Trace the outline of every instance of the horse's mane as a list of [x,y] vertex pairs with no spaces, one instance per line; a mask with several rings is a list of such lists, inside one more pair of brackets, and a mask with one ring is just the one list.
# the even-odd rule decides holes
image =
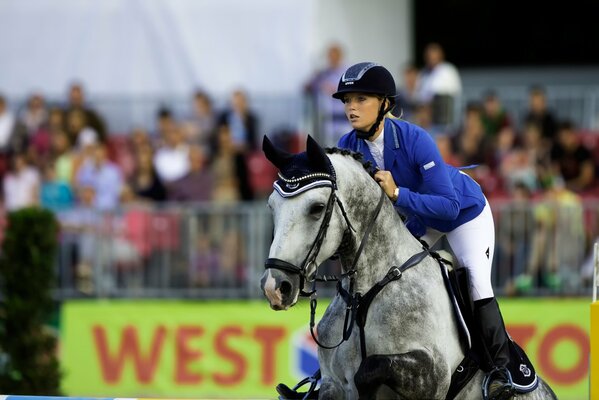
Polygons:
[[368,174],[373,178],[376,172],[376,168],[370,160],[364,160],[363,154],[359,152],[355,152],[348,149],[343,148],[331,147],[327,147],[324,151],[328,154],[337,154],[345,156],[351,157],[360,163]]
[[[374,179],[374,174],[376,173],[377,169],[370,160],[364,160],[363,154],[359,152],[355,152],[348,149],[343,148],[331,147],[327,147],[324,151],[328,154],[337,154],[349,157],[351,157],[360,163],[369,176]],[[406,218],[403,214],[399,213],[401,220],[405,223]]]

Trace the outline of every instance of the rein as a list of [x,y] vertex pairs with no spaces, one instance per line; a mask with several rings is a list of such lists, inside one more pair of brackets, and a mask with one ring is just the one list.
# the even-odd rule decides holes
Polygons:
[[[311,292],[310,307],[310,332],[313,339],[318,346],[325,349],[334,349],[338,347],[350,338],[353,330],[354,322],[358,325],[360,332],[360,346],[362,359],[367,358],[366,347],[365,326],[370,305],[379,292],[389,283],[401,278],[404,272],[420,263],[423,259],[430,255],[435,257],[436,253],[430,251],[428,246],[423,241],[423,250],[413,255],[400,266],[392,266],[383,279],[379,281],[364,294],[358,293],[353,294],[358,260],[367,242],[386,197],[385,193],[381,189],[381,196],[370,222],[363,235],[361,242],[355,255],[350,269],[339,277],[333,276],[324,276],[319,279],[314,278]],[[344,320],[343,333],[341,340],[335,345],[330,346],[322,344],[317,338],[314,330],[317,305],[316,286],[316,280],[323,281],[337,281],[337,291],[347,306]],[[349,291],[343,288],[341,281],[345,277],[349,277]]]
[[[327,349],[333,349],[339,347],[344,341],[348,340],[351,335],[356,317],[356,313],[358,309],[357,305],[352,301],[346,301],[347,304],[343,330],[343,335],[341,341],[337,344],[333,346],[326,346],[319,342],[314,332],[316,308],[317,308],[317,301],[315,285],[316,285],[316,278],[313,282],[313,290],[311,291],[310,308],[310,332],[313,339],[320,347]],[[347,276],[350,278],[349,293],[352,293],[355,281],[354,276],[357,272],[356,266],[359,258],[367,242],[371,231],[379,214],[386,197],[385,192],[381,190],[381,195],[373,216],[363,235],[361,242],[355,255],[350,269],[339,278],[335,277],[325,277],[325,279],[332,280],[337,280],[337,291],[341,294],[344,290],[341,285],[341,279]]]

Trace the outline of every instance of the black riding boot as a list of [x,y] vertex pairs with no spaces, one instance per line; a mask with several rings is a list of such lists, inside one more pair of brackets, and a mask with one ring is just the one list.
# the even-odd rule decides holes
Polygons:
[[489,371],[485,377],[483,384],[483,398],[491,400],[503,400],[512,397],[515,391],[511,375],[507,367],[510,360],[510,347],[509,343],[510,339],[506,331],[503,319],[497,302],[495,298],[490,298],[474,302],[474,310],[475,324],[479,329],[486,355]]

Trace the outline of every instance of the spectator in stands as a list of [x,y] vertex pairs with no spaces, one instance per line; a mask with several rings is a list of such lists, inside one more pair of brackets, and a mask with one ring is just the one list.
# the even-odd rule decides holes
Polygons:
[[595,182],[595,165],[593,157],[590,151],[583,145],[571,121],[564,121],[559,124],[557,138],[551,150],[551,159],[555,173],[560,174],[564,180],[565,184],[568,189],[579,193],[592,188]]
[[97,132],[99,141],[105,143],[107,138],[108,131],[103,117],[95,110],[86,104],[85,92],[82,83],[74,82],[69,86],[68,103],[65,111],[67,115],[76,110],[81,111],[86,125],[92,128]]
[[48,131],[52,134],[59,131],[66,132],[65,114],[61,108],[57,107],[51,107],[49,111],[48,119],[47,124]]
[[56,167],[52,162],[43,167],[43,179],[40,192],[40,202],[41,206],[55,212],[59,212],[67,210],[73,207],[75,203],[74,195],[70,184],[69,183],[57,178]]
[[439,129],[439,127],[433,125],[432,112],[432,108],[431,104],[427,103],[419,103],[414,106],[411,122],[421,127],[435,137],[439,134],[443,133],[443,131]]
[[185,135],[187,141],[202,146],[205,150],[209,150],[209,145],[216,132],[216,118],[211,99],[207,93],[199,90],[194,93],[193,100],[192,111],[191,115],[184,125]]
[[76,180],[76,188],[91,187],[95,190],[95,196],[94,205],[96,209],[103,211],[115,210],[119,205],[120,196],[123,185],[122,174],[118,166],[108,159],[107,150],[106,146],[101,143],[93,145],[93,158],[85,160],[83,164],[77,173]]
[[172,182],[183,177],[188,173],[190,168],[189,161],[189,146],[184,140],[183,133],[178,125],[170,125],[163,127],[167,130],[163,131],[164,137],[164,142],[157,150],[154,156],[154,164],[159,178],[167,186]]
[[46,107],[44,99],[41,94],[33,94],[28,99],[26,106],[19,115],[19,119],[27,131],[27,151],[28,157],[33,165],[43,168],[48,161],[50,155],[51,143],[51,136],[47,127],[48,117],[48,111]]
[[37,133],[42,128],[44,128],[48,121],[48,117],[49,117],[44,98],[41,94],[36,93],[30,96],[25,109],[23,109],[19,117],[21,121],[26,128],[30,137]]
[[71,109],[65,113],[65,125],[66,131],[69,135],[70,142],[75,144],[79,142],[79,135],[81,131],[88,127],[87,117],[83,110],[79,109]]
[[507,294],[515,294],[514,278],[522,275],[527,272],[531,246],[531,240],[534,233],[532,206],[533,194],[526,183],[520,182],[514,182],[511,194],[511,201],[499,214],[498,221],[498,238],[497,242],[499,266],[509,266],[508,270],[497,271],[501,279],[498,283],[500,285],[505,285]]
[[4,155],[5,157],[13,153],[18,153],[26,150],[28,140],[27,129],[15,116],[9,109],[6,99],[0,94],[0,155]]
[[540,127],[543,140],[547,142],[550,147],[554,143],[557,130],[557,120],[554,114],[547,106],[547,100],[545,90],[539,86],[534,86],[529,89],[528,108],[524,120],[524,124],[535,124]]
[[29,143],[27,150],[29,157],[34,165],[38,166],[43,171],[51,156],[52,144],[52,134],[48,126],[49,111],[46,107],[45,100],[41,94],[32,94],[27,102],[27,106],[19,116],[23,124],[27,129]]
[[226,126],[230,133],[233,145],[240,151],[244,153],[257,149],[257,139],[258,119],[253,111],[249,107],[247,96],[242,90],[237,90],[232,93],[229,107],[219,116],[218,126]]
[[457,156],[461,161],[461,165],[482,164],[486,164],[488,160],[489,141],[485,136],[481,117],[482,113],[482,108],[479,103],[472,102],[467,105],[463,126],[454,137],[453,149],[454,148]]
[[245,265],[245,253],[244,244],[239,230],[232,227],[225,231],[221,242],[219,262],[219,268],[213,274],[211,278],[212,284],[218,287],[237,287],[244,281]]
[[94,129],[89,127],[84,127],[79,133],[76,144],[79,149],[82,149],[87,146],[95,144],[99,142],[99,135]]
[[[83,128],[74,147],[73,170],[73,177],[76,178],[82,166],[88,163],[94,164],[96,149],[97,142],[97,136],[92,128]],[[96,197],[99,195],[96,192]]]
[[553,179],[553,173],[551,169],[550,149],[547,145],[547,142],[543,141],[540,127],[533,123],[525,125],[522,134],[522,145],[530,160],[534,160],[537,178],[538,189],[543,189],[551,187]]
[[95,288],[93,276],[94,274],[94,266],[97,265],[99,242],[101,240],[102,220],[102,215],[98,213],[95,206],[96,202],[96,192],[93,186],[85,184],[78,188],[76,206],[58,213],[58,217],[61,227],[61,245],[67,247],[72,247],[77,257],[75,262],[74,277],[70,277],[74,282],[76,288],[83,293],[87,294],[91,294]]
[[219,256],[218,251],[212,243],[209,236],[203,233],[198,233],[196,244],[194,248],[189,266],[190,286],[193,287],[209,287],[211,284],[211,278],[217,275],[220,267]]
[[[525,293],[531,289],[534,283],[555,290],[559,290],[565,285],[570,286],[575,285],[579,278],[578,269],[582,262],[584,257],[585,236],[583,220],[583,210],[581,198],[575,193],[567,189],[561,177],[555,176],[551,187],[544,192],[543,199],[533,207],[535,228],[529,263],[526,272],[515,279],[516,288],[520,293]],[[555,243],[568,243],[568,246],[556,246]]]
[[420,72],[418,88],[418,98],[420,102],[428,103],[432,105],[433,115],[433,124],[445,126],[452,124],[454,121],[454,110],[462,91],[462,85],[460,76],[456,67],[445,59],[445,55],[442,46],[438,43],[430,43],[425,46],[424,54],[425,66]]
[[211,165],[211,172],[214,179],[213,200],[217,202],[234,202],[242,200],[253,200],[253,193],[249,181],[244,154],[235,145],[230,131],[226,125],[220,125],[217,136],[216,152]]
[[343,104],[331,97],[334,92],[336,92],[338,81],[345,71],[347,67],[344,62],[344,56],[342,47],[338,44],[334,43],[327,48],[327,64],[321,69],[316,71],[306,84],[304,89],[306,94],[310,99],[313,107],[312,112],[317,125],[314,128],[319,136],[321,143],[325,146],[335,146],[342,134],[350,129],[345,116]]
[[504,159],[510,155],[514,149],[518,147],[520,143],[516,134],[512,127],[508,126],[508,127],[503,128],[493,137],[485,137],[489,144],[490,153],[489,156],[489,167],[495,171],[499,169]]
[[481,118],[482,110],[482,106],[476,102],[467,104],[463,125],[453,137],[452,145],[455,151],[456,159],[459,160],[459,166],[467,167],[461,170],[470,176],[478,182],[487,196],[491,197],[498,188],[500,184],[496,175],[492,169],[493,153],[492,142],[485,136]]
[[131,191],[131,195],[138,201],[154,201],[158,202],[166,200],[166,189],[160,179],[154,165],[154,151],[151,146],[146,145],[138,148],[135,152],[135,167],[132,175],[128,183],[128,187]]
[[504,108],[499,97],[495,91],[489,90],[483,95],[483,100],[482,120],[486,136],[496,138],[500,131],[506,128],[513,128],[513,125],[510,116]]
[[38,204],[40,185],[40,179],[38,170],[30,165],[24,153],[13,153],[10,158],[11,167],[8,173],[4,176],[3,181],[4,205],[8,211],[12,211]]
[[403,84],[398,88],[397,93],[398,95],[396,107],[392,111],[393,115],[399,116],[403,119],[415,123],[413,118],[416,110],[419,105],[418,94],[417,90],[418,86],[419,70],[413,63],[409,63],[404,66],[402,73],[403,77]]
[[66,132],[59,130],[52,133],[52,158],[55,168],[56,178],[60,181],[70,184],[73,183],[76,160],[76,155],[72,148],[69,138]]
[[167,139],[168,134],[171,130],[176,128],[177,124],[171,110],[166,107],[161,107],[158,111],[156,115],[157,121],[157,129],[154,141],[158,143],[165,142]]
[[506,151],[500,161],[499,168],[499,172],[506,190],[511,194],[518,190],[524,185],[529,192],[534,192],[538,190],[539,186],[537,170],[537,163],[534,155],[521,145],[517,145]]
[[204,148],[199,146],[191,146],[189,152],[189,160],[190,170],[185,176],[170,183],[168,190],[168,198],[170,201],[185,202],[205,202],[212,199],[213,179],[211,170],[206,167],[206,158]]
[[148,147],[153,147],[152,142],[148,133],[145,129],[138,127],[132,130],[130,138],[130,146],[131,150],[134,154],[143,148]]

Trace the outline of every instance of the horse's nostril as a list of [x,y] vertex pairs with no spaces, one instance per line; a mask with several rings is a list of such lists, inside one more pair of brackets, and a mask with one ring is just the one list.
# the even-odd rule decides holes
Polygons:
[[292,288],[291,283],[287,281],[283,281],[282,283],[281,281],[280,288],[281,294],[285,297],[289,297]]

